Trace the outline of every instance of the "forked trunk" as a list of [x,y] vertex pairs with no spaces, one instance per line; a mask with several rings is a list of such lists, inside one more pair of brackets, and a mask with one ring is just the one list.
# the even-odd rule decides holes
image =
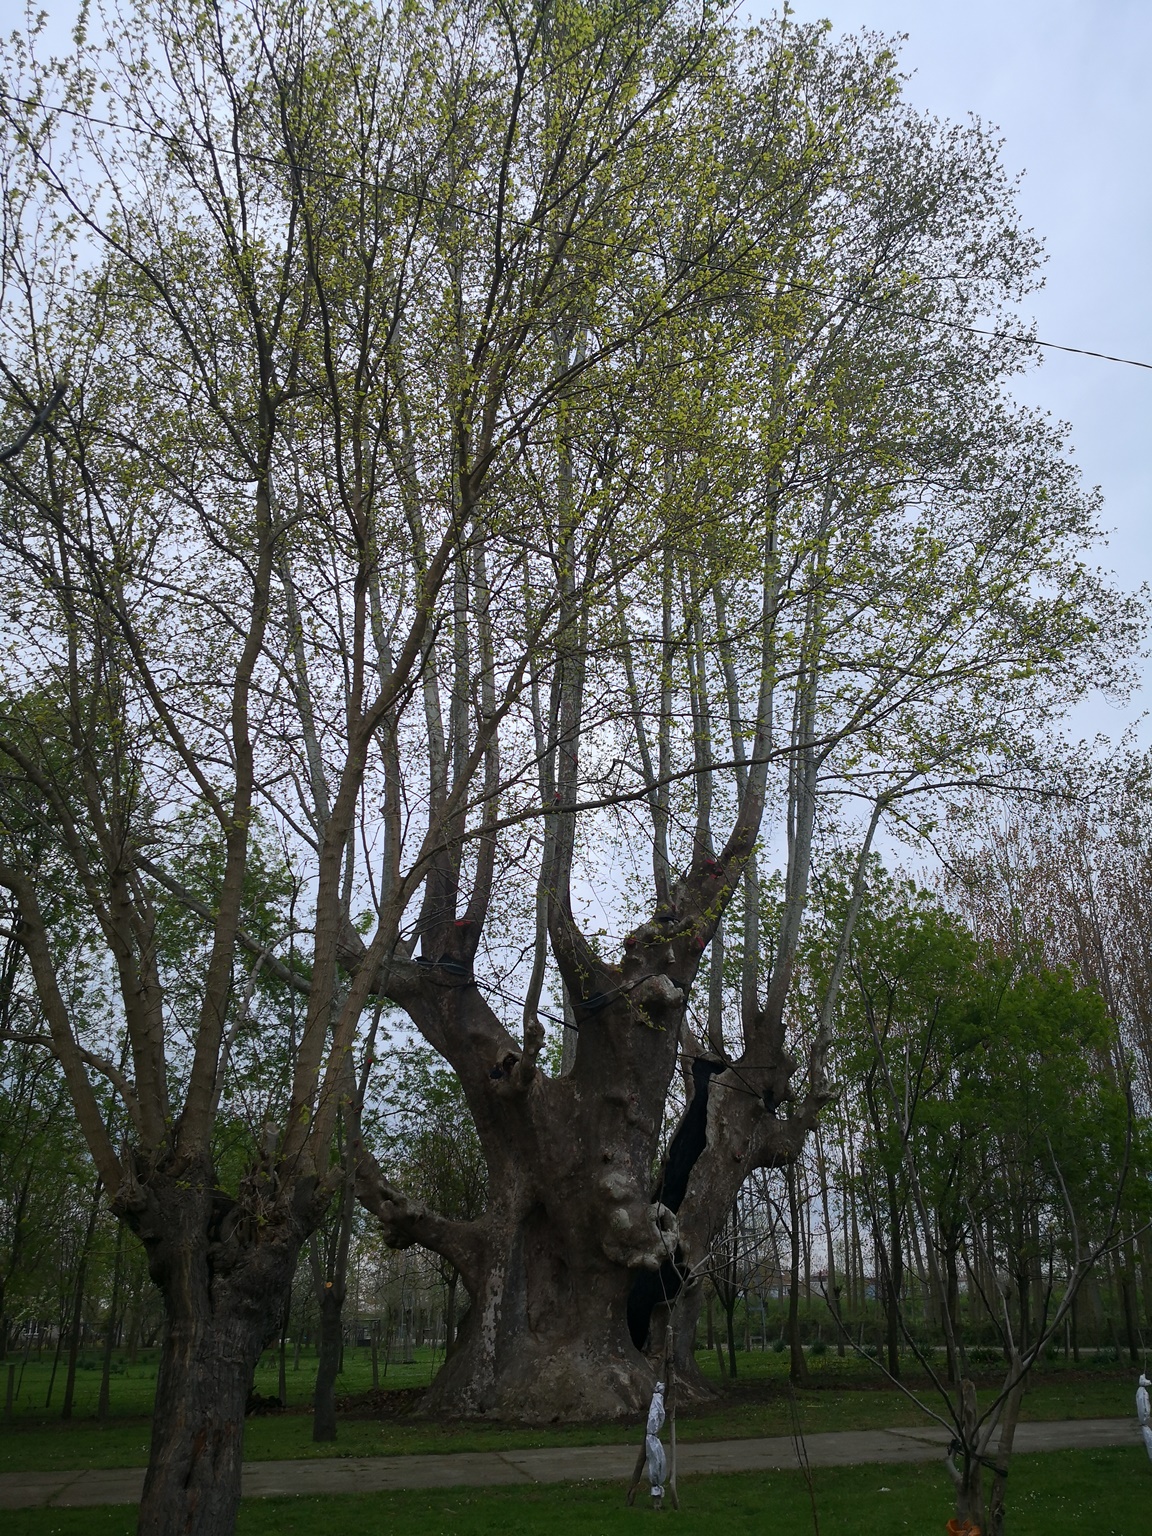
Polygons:
[[259,1356],[278,1333],[301,1242],[319,1211],[312,1203],[316,1181],[280,1184],[273,1175],[253,1175],[237,1200],[216,1189],[210,1166],[174,1162],[162,1170],[152,1169],[116,1202],[120,1212],[147,1248],[150,1274],[162,1293],[165,1319],[156,1389],[149,1462],[139,1512],[139,1536],[232,1536],[240,1497],[245,1410]]
[[648,1403],[655,1377],[641,1347],[648,1333],[648,1315],[638,1344],[629,1331],[628,1297],[636,1272],[653,1274],[675,1247],[675,1216],[651,1191],[663,1096],[674,1066],[681,1021],[680,995],[667,986],[655,988],[642,1021],[629,1011],[639,996],[582,1006],[581,1051],[572,1073],[549,1079],[498,1025],[475,988],[435,989],[420,1026],[428,1038],[448,1044],[490,1032],[492,1056],[465,1055],[458,1065],[488,1163],[489,1208],[474,1222],[449,1222],[403,1200],[381,1178],[360,1178],[360,1197],[381,1220],[386,1238],[399,1246],[416,1241],[438,1252],[459,1270],[470,1297],[454,1348],[430,1390],[427,1406],[442,1413],[515,1418],[530,1422],[608,1418],[634,1414]]
[[[419,1242],[458,1267],[471,1299],[456,1347],[425,1400],[432,1411],[543,1422],[621,1417],[646,1408],[663,1356],[670,1305],[686,1292],[673,1349],[688,1351],[683,1393],[699,1389],[685,1324],[696,1319],[699,1278],[713,1266],[713,1246],[750,1171],[792,1163],[813,1125],[822,1098],[791,1103],[792,1059],[778,1030],[732,1065],[708,1055],[685,1027],[685,997],[705,940],[663,908],[652,922],[627,935],[623,964],[610,968],[591,953],[565,957],[579,1044],[571,1071],[550,1079],[536,1062],[544,1034],[535,1020],[526,1025],[523,1046],[508,1033],[477,987],[463,980],[432,986],[424,978],[432,970],[467,979],[476,935],[468,919],[423,940],[432,958],[391,979],[394,994],[424,1036],[458,1071],[487,1161],[489,1207],[475,1222],[453,1221],[403,1198],[361,1147],[357,1196],[379,1218],[385,1240],[398,1248]],[[690,1099],[654,1179],[668,1085],[679,1067],[689,1063]]]
[[982,1464],[975,1456],[964,1462],[963,1479],[956,1492],[956,1523],[961,1532],[971,1528],[980,1532],[982,1536],[987,1536]]
[[990,1498],[988,1502],[988,1536],[1004,1536],[1006,1509],[1007,1482],[1015,1435],[1024,1394],[1025,1380],[1018,1351],[1013,1349],[1009,1367],[1010,1373],[1017,1378],[1009,1392],[1000,1417],[1000,1434],[993,1469],[993,1478]]
[[956,1524],[961,1530],[973,1526],[982,1533],[986,1533],[983,1464],[978,1454],[977,1415],[975,1385],[969,1378],[962,1378],[960,1392],[960,1408],[963,1448],[959,1462],[950,1464],[954,1469],[956,1500]]

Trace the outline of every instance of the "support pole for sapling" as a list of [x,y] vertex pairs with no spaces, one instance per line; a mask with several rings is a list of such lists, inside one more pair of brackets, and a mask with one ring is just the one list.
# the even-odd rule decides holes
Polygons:
[[666,1376],[667,1388],[665,1402],[669,1431],[669,1469],[666,1487],[674,1510],[679,1510],[677,1483],[676,1391],[676,1383],[672,1328],[669,1324],[666,1356]]
[[665,1343],[664,1382],[658,1383],[652,1406],[657,1408],[657,1401],[663,1388],[663,1403],[657,1415],[659,1423],[653,1423],[653,1409],[650,1410],[626,1498],[627,1506],[632,1506],[649,1462],[649,1439],[657,1439],[661,1422],[668,1422],[670,1437],[670,1455],[665,1476],[658,1485],[662,1492],[653,1492],[652,1508],[663,1509],[663,1496],[666,1491],[673,1510],[680,1510],[676,1482],[675,1372],[673,1332],[670,1321]]

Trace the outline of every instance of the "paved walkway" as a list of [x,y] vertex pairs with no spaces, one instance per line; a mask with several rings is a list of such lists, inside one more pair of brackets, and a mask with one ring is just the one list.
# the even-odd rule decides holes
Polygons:
[[[638,1443],[624,1445],[364,1458],[330,1458],[248,1463],[243,1470],[244,1498],[359,1493],[409,1488],[470,1487],[591,1480],[628,1480],[634,1466]],[[138,1503],[144,1475],[142,1468],[77,1471],[11,1473],[0,1475],[0,1510],[37,1507],[81,1507]],[[949,1435],[942,1428],[825,1432],[804,1438],[810,1464],[814,1466],[920,1462],[939,1458]],[[678,1445],[678,1475],[786,1470],[797,1466],[796,1450],[790,1436]],[[1123,1446],[1143,1451],[1139,1429],[1131,1418],[1019,1424],[1014,1447],[1019,1452]]]

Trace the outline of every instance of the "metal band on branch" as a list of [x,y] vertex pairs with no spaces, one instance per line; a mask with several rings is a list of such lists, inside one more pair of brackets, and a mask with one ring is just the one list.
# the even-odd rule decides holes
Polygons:
[[46,403],[40,408],[27,428],[14,439],[11,443],[0,449],[0,463],[9,462],[19,454],[37,432],[45,428],[52,414],[62,401],[65,393],[63,385],[56,385]]

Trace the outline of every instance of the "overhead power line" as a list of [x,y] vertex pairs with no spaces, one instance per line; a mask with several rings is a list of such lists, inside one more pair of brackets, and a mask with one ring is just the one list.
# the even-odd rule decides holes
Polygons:
[[1016,334],[963,325],[958,322],[943,322],[975,334],[984,335],[994,339],[1010,340],[1033,345],[1050,350],[1057,350],[1067,353],[1099,359],[1152,371],[1152,363],[1118,356],[1089,349],[1051,342],[1021,334]]

